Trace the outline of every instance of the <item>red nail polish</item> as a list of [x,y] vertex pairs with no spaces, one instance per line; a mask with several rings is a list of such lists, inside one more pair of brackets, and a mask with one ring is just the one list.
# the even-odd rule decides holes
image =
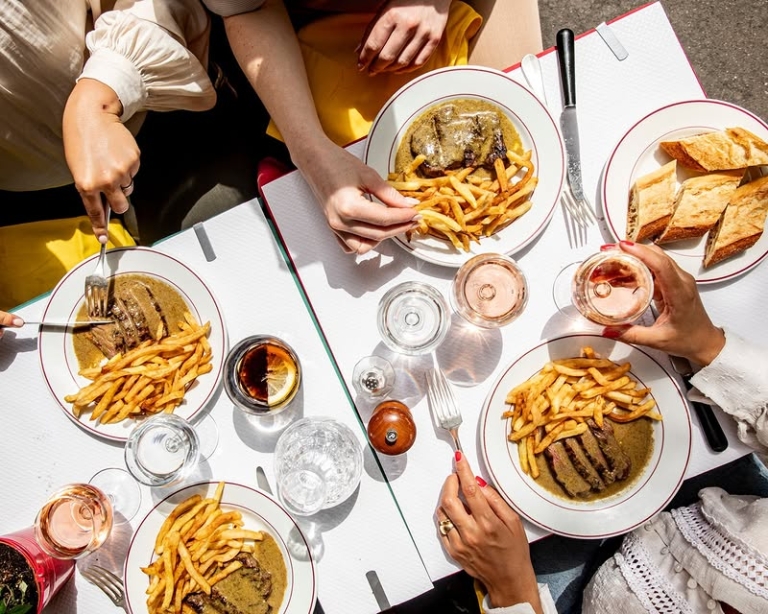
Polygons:
[[455,461],[457,462],[461,460],[462,458],[462,452],[457,450],[455,453]]
[[480,476],[476,476],[475,478],[478,485],[482,488],[487,486],[487,482],[481,477]]
[[600,247],[600,251],[605,251],[609,250],[614,249],[616,248],[616,244],[605,244]]
[[625,332],[626,328],[607,327],[602,330],[601,336],[611,339],[617,339]]
[[619,243],[623,246],[628,246],[630,247],[635,245],[633,241],[625,240],[623,240]]

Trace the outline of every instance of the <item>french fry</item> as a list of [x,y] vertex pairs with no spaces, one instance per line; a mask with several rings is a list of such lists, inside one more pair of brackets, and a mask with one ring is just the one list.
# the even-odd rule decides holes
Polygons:
[[511,389],[504,399],[509,406],[501,416],[509,422],[507,440],[517,445],[520,468],[536,480],[539,472],[536,457],[542,453],[554,442],[581,435],[589,429],[590,420],[599,428],[604,428],[606,418],[618,423],[625,423],[645,417],[652,420],[662,420],[662,415],[654,409],[656,405],[649,388],[641,387],[630,375],[631,364],[627,362],[620,365],[608,359],[598,357],[592,348],[584,347],[581,357],[558,359],[545,363],[539,371]]

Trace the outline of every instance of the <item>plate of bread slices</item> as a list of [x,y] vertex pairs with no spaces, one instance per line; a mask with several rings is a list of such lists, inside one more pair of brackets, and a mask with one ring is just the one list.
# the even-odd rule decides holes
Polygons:
[[607,226],[616,239],[656,243],[700,283],[716,283],[743,274],[758,264],[768,253],[768,234],[763,233],[768,215],[768,125],[749,111],[726,102],[713,100],[691,100],[662,107],[637,122],[621,139],[609,158],[602,177],[601,194]]

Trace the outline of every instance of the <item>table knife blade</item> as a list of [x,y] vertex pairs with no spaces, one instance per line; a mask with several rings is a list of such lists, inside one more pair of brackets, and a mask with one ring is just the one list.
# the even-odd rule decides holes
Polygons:
[[557,51],[563,94],[564,107],[560,117],[560,124],[567,156],[567,174],[568,182],[575,198],[584,198],[582,182],[578,122],[576,107],[574,34],[574,32],[568,28],[559,30],[556,37],[557,43]]
[[[721,452],[728,448],[728,441],[722,428],[717,419],[711,406],[707,404],[689,400],[696,413],[710,448],[715,452]],[[680,374],[684,382],[686,389],[690,391],[693,387],[690,381],[693,374],[693,370],[690,363],[686,358],[670,355],[670,360],[675,371]]]

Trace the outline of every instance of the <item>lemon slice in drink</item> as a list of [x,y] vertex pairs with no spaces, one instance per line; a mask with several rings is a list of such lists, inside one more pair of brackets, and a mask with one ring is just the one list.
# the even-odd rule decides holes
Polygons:
[[293,392],[297,382],[297,370],[295,362],[286,350],[273,344],[267,344],[267,371],[266,376],[267,390],[267,403],[270,407],[278,405],[284,402]]

